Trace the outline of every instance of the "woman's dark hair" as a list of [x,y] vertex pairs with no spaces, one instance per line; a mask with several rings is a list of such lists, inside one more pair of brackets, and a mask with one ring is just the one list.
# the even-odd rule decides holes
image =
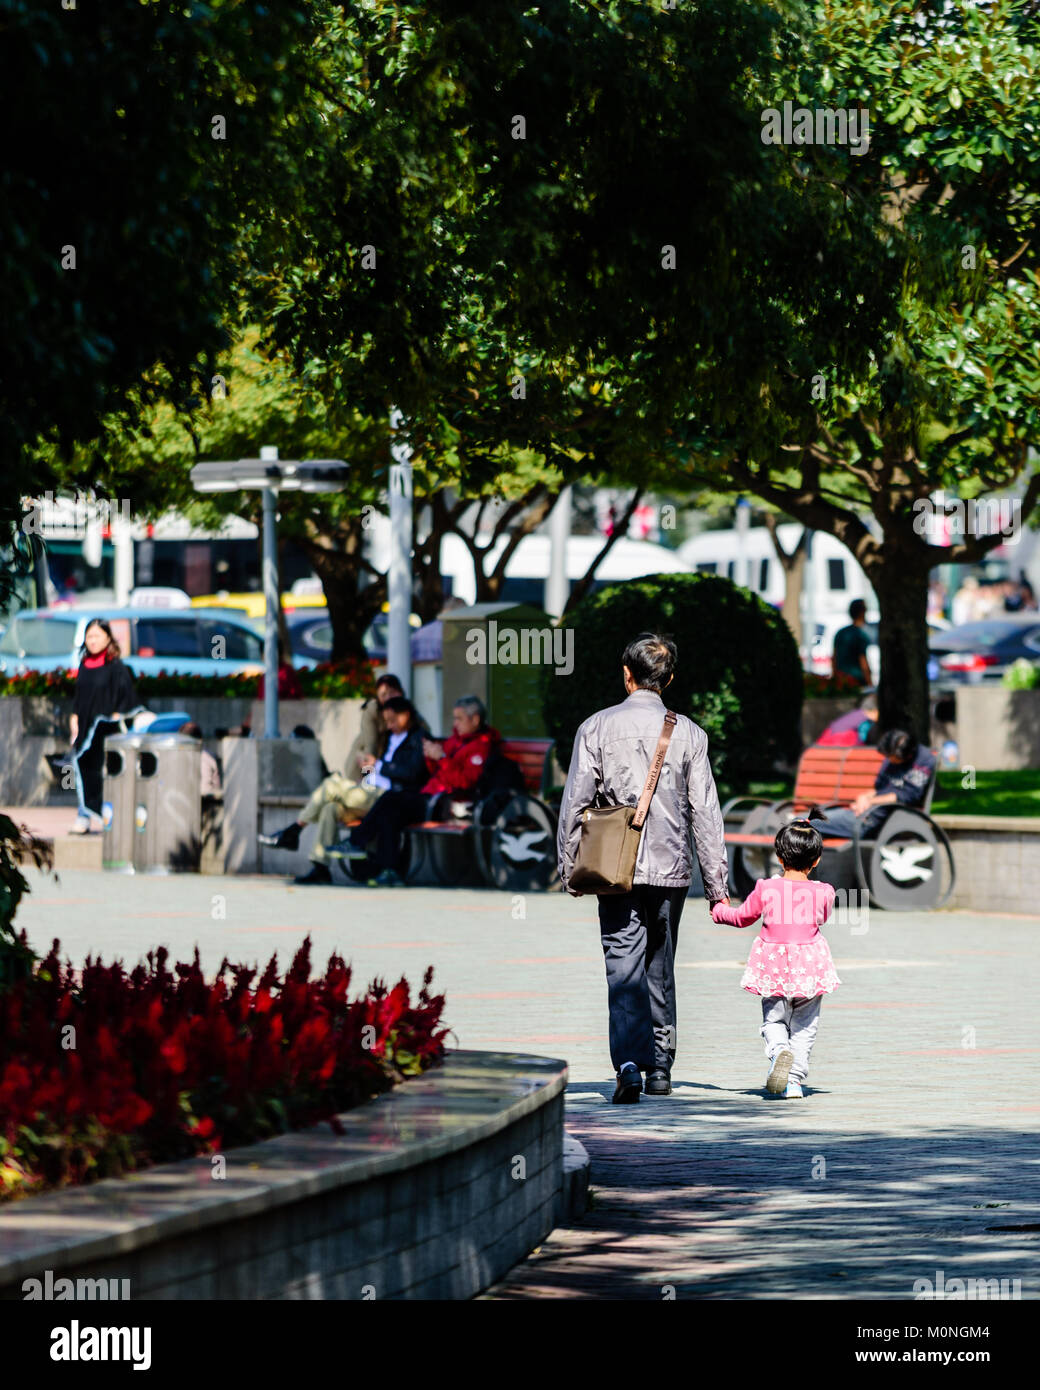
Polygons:
[[795,820],[782,827],[775,837],[774,846],[776,854],[785,868],[800,870],[809,870],[822,854],[822,836],[807,820]]
[[918,749],[918,741],[908,732],[898,729],[891,729],[882,734],[877,745],[878,751],[886,757],[903,763],[913,758]]
[[400,714],[408,714],[413,725],[418,722],[418,713],[411,701],[404,695],[390,697],[382,706],[382,712],[390,711]]
[[378,677],[375,682],[375,687],[377,690],[384,685],[388,685],[403,693],[403,687],[399,679],[396,675],[386,672]]
[[100,618],[94,618],[88,622],[84,631],[84,640],[81,646],[81,656],[87,652],[86,641],[86,635],[92,626],[97,626],[103,630],[108,638],[109,644],[102,654],[107,662],[120,658],[122,654],[121,649],[113,634],[110,624],[107,620]]
[[643,632],[629,643],[622,656],[622,664],[628,668],[635,683],[640,689],[647,689],[660,694],[665,689],[674,673],[677,660],[677,650],[673,641],[666,636],[650,632]]

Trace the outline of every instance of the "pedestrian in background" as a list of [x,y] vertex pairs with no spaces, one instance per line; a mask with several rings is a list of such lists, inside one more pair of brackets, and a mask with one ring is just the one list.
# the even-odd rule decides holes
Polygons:
[[[631,892],[599,896],[599,923],[607,977],[610,1057],[616,1073],[615,1103],[637,1103],[644,1084],[648,1095],[669,1095],[677,1041],[674,967],[678,927],[692,877],[691,830],[709,904],[728,903],[728,869],[720,804],[709,762],[706,733],[688,717],[677,715],[640,837]],[[559,817],[558,860],[561,883],[568,892],[581,838],[583,814],[591,805],[637,806],[662,732],[666,709],[662,696],[673,679],[677,656],[673,641],[645,631],[628,644],[621,658],[621,674],[627,699],[586,719],[577,731]]]
[[870,641],[866,628],[866,602],[861,599],[854,599],[849,606],[850,623],[837,632],[834,639],[832,669],[834,675],[841,673],[862,686],[872,686],[873,680],[867,657]]
[[121,650],[107,621],[95,618],[86,627],[77,676],[70,725],[72,756],[78,800],[78,816],[69,832],[76,834],[102,831],[104,827],[102,811],[104,741],[108,735],[119,732],[121,720],[143,708],[137,701],[131,673],[121,660]]

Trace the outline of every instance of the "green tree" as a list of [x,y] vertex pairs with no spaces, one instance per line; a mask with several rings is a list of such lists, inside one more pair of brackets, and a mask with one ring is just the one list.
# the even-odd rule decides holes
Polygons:
[[[147,392],[147,372],[160,361],[178,389],[186,391],[201,355],[204,364],[228,343],[222,319],[236,302],[242,223],[256,218],[278,180],[285,123],[304,94],[302,61],[315,29],[303,6],[262,4],[257,0],[83,0],[73,8],[0,0],[3,37],[0,84],[7,95],[3,196],[0,200],[0,308],[5,330],[0,346],[0,455],[3,459],[2,509],[17,516],[20,496],[41,492],[53,481],[34,445],[41,435],[68,449],[75,441],[95,438],[104,417],[125,403],[127,391]],[[83,486],[104,479],[104,459],[84,456]]]
[[863,567],[880,600],[881,720],[928,735],[927,584],[935,564],[976,562],[1004,538],[1000,534],[965,536],[948,548],[930,544],[925,523],[933,494],[1020,493],[1022,525],[1040,502],[1040,476],[1027,462],[1040,411],[1040,370],[1035,347],[1040,326],[1036,223],[1040,158],[1040,62],[1035,5],[1013,1],[984,6],[958,7],[913,0],[895,4],[839,0],[816,8],[814,26],[777,95],[810,106],[870,110],[870,151],[856,158],[840,147],[772,147],[772,152],[807,189],[823,181],[839,189],[860,223],[847,255],[872,257],[882,244],[901,266],[895,317],[864,337],[867,365],[849,370],[821,339],[809,359],[784,359],[767,396],[775,428],[732,431],[705,450],[699,416],[685,422],[687,474],[756,495],[809,526],[838,536]]

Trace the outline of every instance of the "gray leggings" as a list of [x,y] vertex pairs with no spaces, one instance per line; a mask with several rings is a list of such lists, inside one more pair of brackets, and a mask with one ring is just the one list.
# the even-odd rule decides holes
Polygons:
[[822,996],[805,999],[790,999],[778,996],[761,998],[763,1023],[760,1031],[765,1043],[765,1052],[771,1064],[782,1050],[788,1049],[794,1054],[794,1061],[789,1074],[791,1080],[802,1082],[807,1078],[810,1057],[818,1027]]

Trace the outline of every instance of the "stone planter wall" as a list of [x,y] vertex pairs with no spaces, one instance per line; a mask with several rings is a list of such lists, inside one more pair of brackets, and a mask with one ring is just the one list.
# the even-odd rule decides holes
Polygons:
[[946,907],[981,912],[1011,912],[1040,916],[1040,818],[1019,818],[984,816],[944,815],[935,818],[951,840],[956,870],[956,887]]
[[[68,752],[72,698],[0,696],[0,805],[17,806],[43,805],[49,800],[76,801],[73,793],[60,794],[45,757]],[[360,726],[361,699],[284,701],[279,704],[280,733],[286,737],[297,724],[309,725],[316,734],[323,758],[330,771],[340,771]],[[148,708],[157,714],[183,709],[202,728],[206,749],[220,757],[216,729],[237,727],[249,718],[254,735],[264,733],[263,703],[239,698],[158,696],[148,700]]]
[[984,770],[1010,770],[1040,768],[1040,689],[1016,691],[995,684],[963,685],[956,692],[958,758],[961,765]]
[[212,1160],[200,1158],[0,1206],[0,1299],[21,1300],[26,1278],[128,1279],[130,1301],[157,1299],[468,1299],[497,1280],[538,1245],[566,1213],[563,1172],[563,1095],[567,1077],[566,1063],[541,1057],[453,1051],[443,1065],[340,1117],[346,1133],[336,1136],[326,1125],[226,1153],[226,1177],[215,1180]]

